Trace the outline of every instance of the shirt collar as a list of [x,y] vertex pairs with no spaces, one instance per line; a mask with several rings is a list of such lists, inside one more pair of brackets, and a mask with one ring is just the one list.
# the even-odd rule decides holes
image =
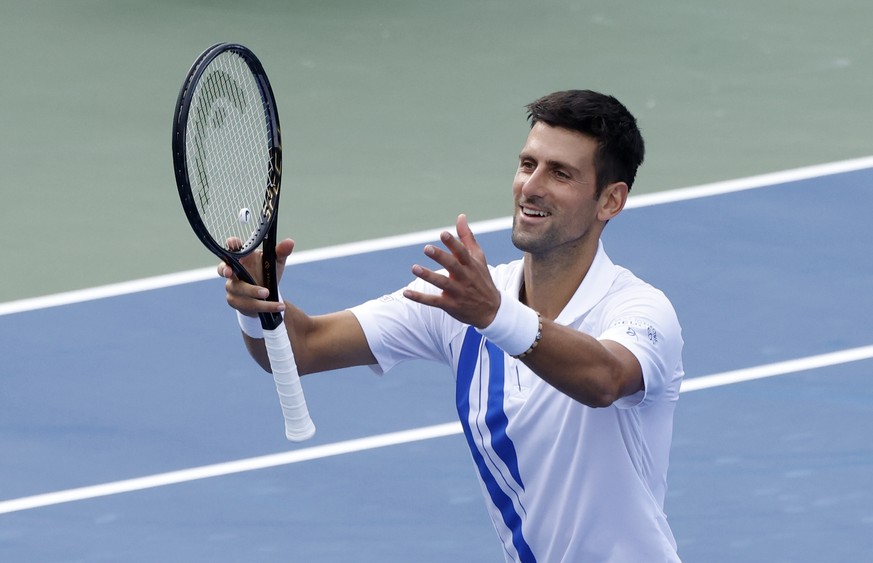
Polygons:
[[602,241],[598,241],[598,248],[593,261],[589,269],[578,288],[569,302],[555,321],[560,324],[569,325],[588,312],[606,296],[617,275],[615,266],[605,252]]
[[[616,277],[617,272],[614,264],[605,252],[602,241],[598,241],[598,248],[591,266],[573,296],[555,320],[557,323],[568,326],[587,313],[606,296]],[[518,260],[515,264],[517,269],[515,275],[510,278],[505,290],[517,298],[520,292],[524,274],[523,260]]]

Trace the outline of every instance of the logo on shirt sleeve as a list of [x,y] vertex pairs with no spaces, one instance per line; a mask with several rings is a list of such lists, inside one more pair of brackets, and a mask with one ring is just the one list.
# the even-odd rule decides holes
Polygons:
[[612,322],[608,328],[621,327],[626,327],[625,334],[630,337],[634,338],[638,338],[638,332],[644,332],[650,343],[654,345],[658,344],[659,338],[657,330],[649,323],[641,319],[630,318],[632,319],[620,319]]

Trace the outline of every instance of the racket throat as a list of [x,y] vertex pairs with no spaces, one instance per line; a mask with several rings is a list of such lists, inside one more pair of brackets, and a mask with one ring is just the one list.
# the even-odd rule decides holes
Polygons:
[[[262,260],[262,277],[264,286],[269,292],[268,301],[279,302],[278,281],[278,276],[276,258],[276,224],[274,220],[263,241]],[[265,313],[260,315],[263,328],[267,330],[273,330],[283,323],[283,316],[279,313]]]

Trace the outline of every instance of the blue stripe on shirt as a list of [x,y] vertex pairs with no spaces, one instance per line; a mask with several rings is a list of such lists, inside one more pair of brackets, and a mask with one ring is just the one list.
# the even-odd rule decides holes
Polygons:
[[517,455],[512,440],[507,436],[506,431],[508,424],[508,419],[503,408],[505,375],[504,368],[504,354],[502,350],[491,342],[486,341],[486,348],[489,354],[490,370],[487,410],[485,420],[491,435],[492,447],[508,468],[514,480],[523,490],[524,486],[519,472]]
[[[499,511],[505,525],[511,532],[513,545],[522,563],[535,563],[535,558],[523,535],[521,517],[517,512],[510,497],[501,489],[475,442],[469,422],[470,409],[469,396],[473,378],[479,363],[480,348],[483,338],[473,327],[469,327],[465,336],[459,359],[456,388],[456,405],[467,442],[482,480],[495,506]],[[518,472],[517,460],[514,448],[505,433],[505,425],[500,429],[500,420],[506,420],[506,416],[502,409],[502,392],[501,390],[499,408],[500,414],[486,412],[486,422],[491,430],[492,426],[487,420],[490,416],[499,436],[496,440],[501,450],[495,449],[506,463],[499,451],[507,451],[506,441],[509,445],[514,466],[514,477]],[[500,388],[502,389],[503,373],[503,352],[495,347],[493,351],[489,348],[491,361],[497,356],[500,369]],[[489,390],[488,411],[492,409],[495,392],[493,385]],[[493,377],[495,368],[492,367],[491,373]],[[517,478],[520,485],[521,480]]]

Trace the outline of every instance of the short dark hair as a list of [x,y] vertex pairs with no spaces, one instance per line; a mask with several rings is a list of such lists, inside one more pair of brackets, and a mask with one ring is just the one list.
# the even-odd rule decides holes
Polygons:
[[593,138],[599,143],[594,162],[597,179],[597,196],[609,183],[623,181],[631,189],[638,169],[644,158],[644,142],[634,117],[625,106],[614,97],[589,90],[569,90],[552,93],[526,105],[531,128],[538,122],[543,122],[551,126],[573,130]]

